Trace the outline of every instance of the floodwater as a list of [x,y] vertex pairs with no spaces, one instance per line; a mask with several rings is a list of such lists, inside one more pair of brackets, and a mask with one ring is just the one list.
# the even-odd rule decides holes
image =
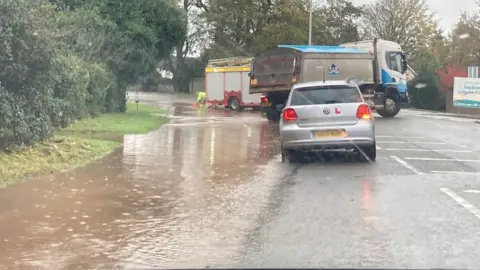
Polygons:
[[40,177],[0,190],[0,269],[104,269],[188,267],[203,267],[224,264],[235,261],[264,206],[276,179],[285,172],[279,161],[278,129],[266,121],[259,113],[246,111],[241,113],[219,110],[198,110],[187,104],[169,104],[169,111],[172,116],[170,123],[149,134],[124,136],[124,145],[111,155],[90,165],[65,173]]

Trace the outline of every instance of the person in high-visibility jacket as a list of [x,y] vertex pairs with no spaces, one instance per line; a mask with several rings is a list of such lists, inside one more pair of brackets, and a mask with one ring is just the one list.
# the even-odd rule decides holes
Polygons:
[[197,95],[196,101],[197,105],[201,105],[202,106],[206,105],[206,92],[198,92]]

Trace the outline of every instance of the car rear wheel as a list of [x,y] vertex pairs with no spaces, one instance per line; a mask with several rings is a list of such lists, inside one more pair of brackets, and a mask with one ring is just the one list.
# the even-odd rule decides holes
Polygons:
[[369,146],[364,146],[360,147],[361,152],[357,150],[359,155],[363,160],[373,162],[376,160],[376,143],[373,144]]
[[270,108],[266,108],[265,112],[268,120],[274,122],[278,122],[280,119],[280,112],[278,112],[275,108],[269,107]]

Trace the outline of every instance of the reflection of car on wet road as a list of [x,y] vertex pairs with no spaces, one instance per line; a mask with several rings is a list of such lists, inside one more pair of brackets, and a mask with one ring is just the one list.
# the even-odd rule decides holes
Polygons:
[[280,130],[282,153],[282,161],[294,161],[305,151],[316,151],[336,149],[353,149],[359,154],[372,161],[376,159],[375,128],[374,121],[368,106],[364,101],[359,88],[355,86],[348,85],[343,81],[328,81],[299,84],[294,86],[289,96],[280,121]]

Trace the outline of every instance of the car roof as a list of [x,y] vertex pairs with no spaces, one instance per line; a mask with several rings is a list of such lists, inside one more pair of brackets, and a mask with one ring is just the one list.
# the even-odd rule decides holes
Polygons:
[[317,81],[302,83],[295,84],[293,87],[293,89],[308,87],[323,86],[350,86],[346,81],[342,80],[332,80],[330,81]]

